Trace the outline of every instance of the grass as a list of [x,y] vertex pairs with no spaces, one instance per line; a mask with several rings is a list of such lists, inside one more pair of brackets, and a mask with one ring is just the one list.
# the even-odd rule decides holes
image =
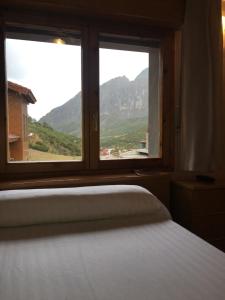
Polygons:
[[32,149],[29,148],[29,153],[28,160],[31,161],[62,161],[75,160],[79,161],[81,160],[81,156],[69,156],[56,154],[45,152],[40,151]]
[[67,156],[73,157],[80,156],[81,150],[81,139],[76,137],[69,134],[63,133],[55,130],[45,123],[43,124],[35,121],[28,117],[28,129],[31,134],[29,141],[30,148],[36,150],[50,153],[58,155]]

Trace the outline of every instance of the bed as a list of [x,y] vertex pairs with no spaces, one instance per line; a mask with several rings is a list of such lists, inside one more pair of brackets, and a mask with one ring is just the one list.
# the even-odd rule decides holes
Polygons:
[[206,300],[225,299],[225,254],[172,221],[169,212],[157,198],[145,189],[138,186],[115,185],[111,186],[30,190],[0,191],[0,300],[143,300],[193,300],[202,299]]

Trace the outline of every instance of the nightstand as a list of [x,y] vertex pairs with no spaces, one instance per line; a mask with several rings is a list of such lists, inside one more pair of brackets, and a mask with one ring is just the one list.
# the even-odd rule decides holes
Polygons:
[[171,211],[174,221],[178,223],[200,237],[204,239],[218,248],[225,251],[225,184],[211,183],[204,183],[196,181],[177,181],[172,183],[171,207]]

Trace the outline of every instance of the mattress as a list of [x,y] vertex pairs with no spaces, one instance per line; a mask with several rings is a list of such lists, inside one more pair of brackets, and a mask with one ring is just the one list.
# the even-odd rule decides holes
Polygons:
[[225,299],[225,254],[199,238],[172,221],[167,214],[155,213],[151,215],[131,215],[115,218],[53,224],[44,224],[15,227],[0,228],[0,300],[6,300],[103,300],[174,300]]

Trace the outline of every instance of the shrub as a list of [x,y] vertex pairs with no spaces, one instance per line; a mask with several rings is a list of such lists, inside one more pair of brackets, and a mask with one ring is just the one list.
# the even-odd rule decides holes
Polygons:
[[33,148],[32,149],[44,152],[48,152],[49,148],[50,147],[48,147],[42,143],[38,141],[39,142],[37,142],[34,144],[30,143],[32,144],[29,144],[29,148]]

